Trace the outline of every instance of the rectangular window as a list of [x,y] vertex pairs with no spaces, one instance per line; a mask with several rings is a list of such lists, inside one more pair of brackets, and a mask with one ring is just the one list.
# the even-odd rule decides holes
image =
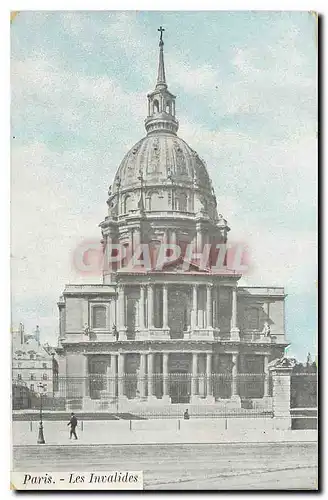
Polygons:
[[35,380],[35,376],[32,372],[30,375],[30,380]]
[[92,324],[93,328],[99,328],[105,329],[106,327],[106,307],[104,306],[94,306],[92,309]]
[[30,390],[33,391],[34,391],[34,384],[31,384],[30,386]]

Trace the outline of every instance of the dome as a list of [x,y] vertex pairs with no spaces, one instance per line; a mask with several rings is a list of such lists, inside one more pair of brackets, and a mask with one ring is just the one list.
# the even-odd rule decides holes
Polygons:
[[184,218],[189,217],[202,216],[213,221],[217,220],[216,201],[211,182],[205,165],[196,152],[183,140],[177,136],[179,125],[176,115],[176,96],[169,91],[166,81],[164,65],[163,44],[162,37],[159,44],[160,50],[157,82],[154,90],[147,95],[148,103],[148,111],[145,121],[147,135],[134,145],[123,159],[116,173],[113,184],[109,190],[109,197],[107,201],[110,218],[136,216],[141,212],[148,217],[154,216],[173,217],[177,215]]
[[139,188],[142,176],[144,187],[158,185],[169,184],[182,184],[189,187],[195,184],[200,188],[211,193],[212,189],[211,182],[205,166],[203,162],[195,151],[182,139],[172,134],[154,133],[145,137],[135,144],[125,156],[119,167],[115,177],[113,188],[113,193],[115,193],[119,184],[122,192],[127,189]]

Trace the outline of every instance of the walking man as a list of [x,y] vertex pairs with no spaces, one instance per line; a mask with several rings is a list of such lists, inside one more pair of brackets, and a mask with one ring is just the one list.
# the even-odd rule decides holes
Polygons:
[[70,424],[70,439],[71,439],[73,435],[76,441],[78,439],[76,434],[77,420],[77,419],[74,413],[72,411],[71,416],[69,423],[67,425],[69,426]]

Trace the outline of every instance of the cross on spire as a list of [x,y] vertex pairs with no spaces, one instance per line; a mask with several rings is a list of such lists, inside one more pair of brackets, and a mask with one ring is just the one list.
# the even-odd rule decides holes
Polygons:
[[163,33],[165,30],[161,25],[160,28],[159,27],[158,32],[160,32],[160,44],[161,44],[165,43],[163,41]]
[[160,49],[159,58],[159,63],[158,72],[157,85],[164,86],[166,87],[165,71],[164,64],[163,46],[164,46],[163,38],[163,33],[165,30],[161,25],[159,29],[158,27],[158,31],[160,32],[160,40],[159,45]]

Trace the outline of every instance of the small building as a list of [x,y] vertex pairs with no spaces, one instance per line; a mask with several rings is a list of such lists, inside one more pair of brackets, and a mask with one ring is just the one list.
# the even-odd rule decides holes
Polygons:
[[24,335],[22,323],[19,329],[12,332],[12,385],[24,387],[30,392],[35,393],[39,392],[38,385],[40,382],[45,385],[44,392],[53,394],[53,355],[40,344],[40,340],[31,335]]

